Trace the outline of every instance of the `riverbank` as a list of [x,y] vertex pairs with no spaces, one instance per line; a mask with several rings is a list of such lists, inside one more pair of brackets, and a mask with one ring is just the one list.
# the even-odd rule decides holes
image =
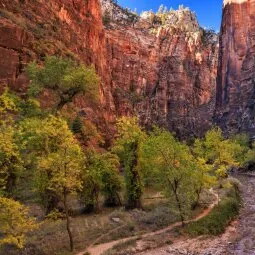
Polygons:
[[213,237],[212,236],[208,237],[202,236],[195,238],[187,238],[183,237],[172,240],[171,244],[158,248],[136,253],[136,255],[179,255],[183,254],[196,255],[206,255],[210,254],[219,255],[251,255],[255,254],[255,198],[254,200],[255,192],[255,176],[249,173],[247,174],[236,176],[241,183],[241,194],[243,201],[243,205],[239,217],[228,226],[223,234]]

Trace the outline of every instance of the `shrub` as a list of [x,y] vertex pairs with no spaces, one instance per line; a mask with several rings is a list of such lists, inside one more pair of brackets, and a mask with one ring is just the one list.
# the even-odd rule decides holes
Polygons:
[[75,117],[77,118],[73,121],[72,126],[71,128],[73,133],[75,134],[80,133],[82,132],[83,124],[80,118],[81,117]]
[[29,215],[28,208],[18,202],[11,199],[0,197],[0,234],[1,232],[0,239],[0,247],[4,245],[13,245],[20,249],[23,248],[27,240],[27,234],[33,230],[38,227],[34,218],[31,218]]
[[53,209],[47,216],[46,218],[49,220],[56,221],[60,219],[63,219],[64,218],[64,214],[57,209]]
[[111,20],[110,14],[109,11],[106,11],[103,16],[103,24],[106,26],[110,24]]
[[187,227],[186,230],[189,234],[193,236],[202,235],[217,235],[224,232],[225,229],[229,224],[239,213],[239,212],[241,205],[240,197],[235,195],[235,192],[234,195],[225,198],[221,201],[219,203],[216,207],[214,207],[209,215],[195,222],[190,223]]
[[164,227],[168,226],[174,222],[178,220],[178,216],[172,209],[168,204],[166,205],[158,205],[158,207],[154,209],[147,212],[135,210],[133,212],[135,220],[137,224],[138,225],[144,229],[153,229],[153,231],[155,231]]

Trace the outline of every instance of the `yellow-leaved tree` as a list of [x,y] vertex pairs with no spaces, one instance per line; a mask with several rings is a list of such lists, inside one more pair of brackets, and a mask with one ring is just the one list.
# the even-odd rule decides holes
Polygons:
[[218,128],[214,128],[206,133],[204,142],[201,143],[203,143],[203,147],[201,147],[201,150],[205,150],[206,160],[210,162],[212,162],[213,166],[214,166],[215,172],[219,179],[226,177],[227,177],[227,172],[231,167],[235,167],[239,166],[239,162],[237,161],[235,157],[235,153],[239,148],[239,146],[235,143],[231,142],[231,140],[225,139],[224,138],[222,131]]
[[18,99],[7,90],[6,89],[0,97],[0,194],[4,193],[11,196],[15,188],[17,179],[19,174],[23,167],[20,153],[20,149],[18,145],[17,146],[17,141],[15,135],[15,124],[12,116],[18,112],[18,108],[17,103]]
[[49,154],[45,157],[40,158],[38,163],[38,167],[39,171],[47,172],[50,174],[50,178],[48,178],[47,187],[48,190],[52,190],[59,198],[61,202],[63,202],[66,219],[66,226],[69,237],[71,252],[74,248],[74,244],[73,237],[70,224],[70,220],[68,200],[69,195],[75,193],[81,189],[82,182],[81,179],[81,171],[84,160],[84,156],[81,149],[73,137],[65,142],[67,143],[62,144],[61,148],[57,151]]
[[35,118],[26,119],[20,126],[19,134],[27,154],[26,162],[33,162],[34,177],[35,187],[42,200],[48,200],[46,204],[47,213],[56,208],[55,201],[63,203],[67,223],[66,225],[70,241],[71,250],[73,250],[74,246],[73,238],[70,223],[69,208],[68,201],[69,195],[74,193],[80,190],[82,185],[81,172],[84,167],[85,157],[77,140],[69,128],[67,123],[64,119],[50,115],[43,119]]
[[9,126],[3,126],[2,124],[0,131],[0,193],[3,193],[7,195],[12,195],[15,189],[17,180],[19,175],[23,168],[23,164],[18,145],[16,144],[15,137],[15,132],[13,127]]
[[2,245],[9,244],[14,245],[19,248],[23,248],[26,241],[26,234],[34,230],[38,226],[36,223],[34,218],[29,217],[28,210],[25,206],[14,200],[2,197],[0,197],[0,246]]

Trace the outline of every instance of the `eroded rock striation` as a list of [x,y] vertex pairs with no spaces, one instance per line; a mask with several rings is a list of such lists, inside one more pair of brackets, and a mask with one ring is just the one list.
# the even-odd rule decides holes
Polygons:
[[[104,7],[104,14],[112,17],[110,24],[106,24],[106,33],[108,60],[112,75],[112,91],[115,104],[119,114],[130,114],[137,113],[144,125],[156,124],[165,127],[183,137],[192,135],[196,136],[201,134],[210,127],[214,109],[215,99],[216,78],[218,51],[218,36],[212,32],[201,29],[194,13],[187,8],[183,8],[164,14],[155,15],[151,12],[144,12],[138,19],[130,20],[129,16],[124,24],[123,20],[126,10],[121,15],[121,11],[114,6],[109,8],[111,0],[101,0]],[[122,22],[117,22],[122,16]]]
[[224,0],[224,8],[220,39],[219,61],[217,85],[216,110],[216,121],[227,133],[247,132],[254,136],[255,134],[255,0]]
[[[110,126],[116,116],[137,114],[144,125],[149,126],[157,124],[176,132],[179,136],[200,135],[210,127],[214,108],[218,46],[217,35],[211,32],[201,29],[197,21],[195,14],[185,7],[165,14],[156,15],[151,12],[144,12],[140,17],[130,11],[119,6],[111,0],[79,0],[52,0],[47,2],[39,0],[30,1],[26,0],[0,0],[0,80],[1,88],[7,85],[22,94],[29,81],[24,73],[24,69],[27,63],[32,60],[42,61],[46,55],[56,55],[67,56],[84,63],[94,65],[101,78],[101,106],[96,114],[101,120],[99,125]],[[75,107],[79,110],[85,109],[87,114],[92,113],[94,119],[94,111],[89,110],[85,99],[79,96],[75,101]]]
[[[47,2],[38,0],[33,1],[19,0],[10,1],[6,0],[0,0],[0,48],[6,58],[1,58],[1,74],[0,78],[1,82],[10,85],[15,84],[16,80],[22,72],[26,63],[32,59],[42,59],[47,55],[51,55],[56,54],[71,57],[75,59],[78,58],[88,64],[94,63],[100,75],[106,67],[105,55],[105,50],[103,45],[104,41],[104,35],[99,2],[95,0],[84,1],[80,0],[70,1],[67,0],[61,1],[56,0]],[[5,64],[12,59],[9,69]],[[9,51],[8,55],[4,50]],[[7,73],[13,75],[6,75]]]
[[[75,0],[71,1],[67,0],[55,0],[47,1],[35,0],[31,1],[25,0],[0,0],[0,88],[7,86],[21,94],[24,93],[29,82],[25,74],[24,70],[27,63],[33,60],[40,62],[44,59],[46,55],[57,55],[71,58],[76,61],[84,63],[88,65],[93,64],[101,78],[101,89],[100,93],[101,101],[101,105],[96,108],[96,114],[99,118],[95,118],[95,109],[92,109],[82,97],[75,98],[75,106],[77,111],[82,111],[101,126],[106,131],[105,127],[113,120],[115,113],[110,87],[110,73],[107,62],[104,27],[103,28],[101,6],[99,0]],[[51,95],[45,94],[41,102],[44,107],[51,100]]]

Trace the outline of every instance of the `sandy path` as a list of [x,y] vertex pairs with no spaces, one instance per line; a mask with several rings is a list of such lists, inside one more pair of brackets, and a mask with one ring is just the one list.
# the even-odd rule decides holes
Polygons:
[[242,184],[242,194],[244,205],[240,213],[239,219],[235,221],[226,229],[225,233],[219,236],[207,238],[201,237],[196,238],[192,239],[176,240],[173,244],[139,253],[136,254],[139,255],[207,255],[255,255],[255,175],[240,175],[238,178]]
[[[83,251],[76,254],[77,255],[82,255],[86,252],[89,252],[89,254],[94,255],[101,255],[106,251],[112,248],[116,245],[139,237],[140,239],[143,238],[151,237],[152,236],[157,235],[173,230],[173,229],[182,225],[182,222],[177,222],[163,229],[153,232],[147,233],[143,235],[130,237],[121,239],[107,243],[97,245],[88,247],[87,249]],[[195,218],[191,220],[184,222],[188,223],[196,221],[208,215],[214,207],[218,202],[218,195],[214,192],[215,199],[213,203],[206,209]]]

